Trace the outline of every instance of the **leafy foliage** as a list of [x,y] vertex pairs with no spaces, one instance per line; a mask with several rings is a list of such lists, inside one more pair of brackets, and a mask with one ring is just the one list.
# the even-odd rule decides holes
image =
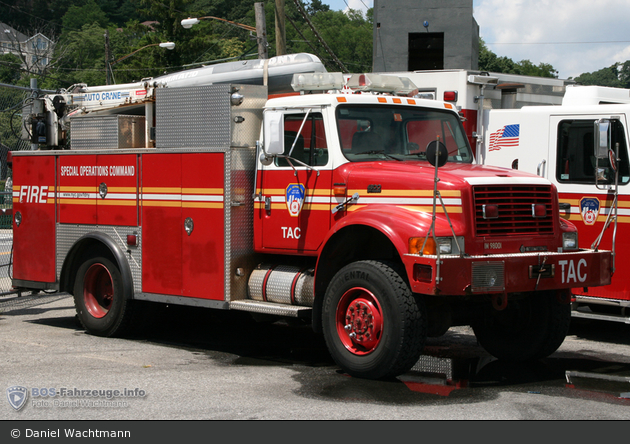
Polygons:
[[510,58],[503,56],[499,57],[487,47],[483,39],[480,39],[479,56],[479,70],[500,73],[524,75],[544,77],[557,78],[558,72],[551,64],[541,63],[536,66],[531,61],[526,59],[519,62],[515,62]]
[[613,87],[624,88],[630,88],[630,60],[623,63],[616,63],[609,67],[590,73],[584,73],[574,79],[577,83],[585,85],[593,85]]
[[[9,18],[2,20],[27,35],[32,35],[32,29],[48,26],[57,37],[54,67],[52,63],[45,77],[39,77],[40,86],[45,84],[50,88],[63,88],[75,83],[106,84],[106,64],[111,63],[115,83],[123,83],[210,63],[232,59],[257,57],[256,33],[244,29],[243,25],[255,27],[254,0],[15,0],[12,5],[0,1],[0,16]],[[366,16],[357,11],[333,11],[320,0],[302,1],[314,27],[336,57],[351,71],[370,71],[372,58],[372,15],[370,10]],[[341,71],[340,67],[322,44],[292,0],[285,0],[286,26],[286,47],[288,53],[308,52],[317,54],[331,71]],[[275,25],[275,0],[265,1],[266,31],[269,56],[276,56]],[[187,30],[180,25],[181,20],[189,17],[213,17],[234,22],[233,24],[210,18]],[[167,41],[176,42],[176,48],[172,52],[156,45]],[[106,30],[110,36],[108,49],[104,36]],[[16,76],[9,77],[10,83],[17,83]],[[26,72],[23,77],[32,77],[34,73]],[[117,61],[128,54],[134,54],[122,60]],[[106,51],[110,57],[106,62]]]
[[[112,63],[127,55],[134,54],[112,65],[115,83],[122,83],[229,59],[257,57],[256,35],[240,25],[255,26],[254,0],[13,0],[0,3],[0,16],[4,22],[27,35],[34,35],[33,31],[47,29],[44,35],[55,38],[56,48],[48,68],[38,76],[39,85],[51,89],[66,87],[74,83],[105,84],[105,63]],[[372,8],[364,15],[358,11],[333,11],[320,0],[300,0],[315,29],[336,57],[351,72],[371,71],[372,67],[372,44],[373,22]],[[296,6],[295,0],[285,0],[287,53],[307,52],[319,55],[329,71],[340,71],[341,67],[322,44]],[[529,60],[514,61],[508,57],[496,55],[480,40],[479,69],[487,71],[520,74],[556,78],[558,73],[551,64],[543,63],[536,65]],[[585,73],[574,79],[580,83],[622,87],[630,87],[630,61],[589,73]],[[37,73],[23,72],[20,80],[13,61],[0,57],[0,78],[6,83],[25,84]],[[269,56],[276,55],[275,24],[275,0],[264,1]],[[190,29],[183,29],[179,23],[183,18],[209,16],[236,22],[232,25],[221,20],[207,19]],[[161,48],[156,43],[174,41],[177,47],[172,51]],[[105,30],[109,33],[109,57],[106,61]]]

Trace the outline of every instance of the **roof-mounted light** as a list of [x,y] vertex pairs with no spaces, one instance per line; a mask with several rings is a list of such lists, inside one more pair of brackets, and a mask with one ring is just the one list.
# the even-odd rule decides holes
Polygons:
[[294,74],[291,84],[295,91],[318,91],[341,90],[344,84],[343,74],[339,72],[340,73],[316,73]]
[[350,77],[347,83],[348,88],[357,91],[368,91],[379,92],[402,95],[407,95],[418,89],[408,78],[388,75],[370,74],[355,74]]

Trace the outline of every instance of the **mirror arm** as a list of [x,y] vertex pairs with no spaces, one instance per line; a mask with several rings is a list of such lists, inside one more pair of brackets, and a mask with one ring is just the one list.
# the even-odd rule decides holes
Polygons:
[[285,158],[294,171],[294,175],[297,176],[297,172],[296,168],[291,161],[295,162],[301,166],[305,167],[310,170],[317,172],[317,176],[321,175],[320,174],[319,170],[297,159],[293,158],[288,155],[278,155],[275,157],[281,158]]

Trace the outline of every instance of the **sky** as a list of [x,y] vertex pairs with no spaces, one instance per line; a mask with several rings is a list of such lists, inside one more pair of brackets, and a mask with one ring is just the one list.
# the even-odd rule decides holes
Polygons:
[[[480,28],[480,35],[490,49],[499,56],[506,56],[517,62],[526,59],[537,65],[541,63],[551,64],[558,72],[559,78],[565,79],[578,76],[583,73],[596,71],[619,62],[630,60],[630,0],[473,0],[473,15]],[[373,6],[373,0],[322,0],[334,10],[344,10],[348,8],[364,10]]]

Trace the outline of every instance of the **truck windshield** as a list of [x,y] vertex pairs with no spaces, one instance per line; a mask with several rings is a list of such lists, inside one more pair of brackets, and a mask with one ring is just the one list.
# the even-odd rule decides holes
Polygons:
[[336,112],[340,142],[344,156],[350,161],[357,162],[379,160],[426,160],[426,151],[428,144],[438,139],[445,144],[449,154],[448,162],[472,163],[472,153],[457,115],[451,112],[425,108],[393,106],[355,105],[340,105]]

